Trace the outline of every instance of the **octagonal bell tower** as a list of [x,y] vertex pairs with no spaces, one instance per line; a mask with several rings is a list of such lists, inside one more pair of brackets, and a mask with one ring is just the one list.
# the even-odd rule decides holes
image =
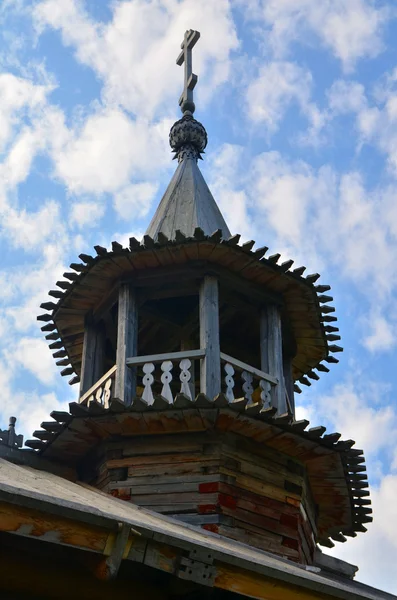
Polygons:
[[301,391],[298,384],[310,385],[337,360],[333,354],[342,350],[332,342],[339,340],[327,285],[316,285],[318,274],[304,276],[305,267],[293,268],[293,260],[280,263],[280,254],[269,255],[267,246],[256,247],[252,240],[240,244],[240,235],[232,235],[197,165],[208,142],[205,127],[194,118],[193,91],[197,78],[192,72],[192,48],[200,37],[197,31],[186,32],[177,64],[185,64],[185,87],[179,103],[184,116],[171,127],[170,144],[179,164],[142,241],[131,238],[128,249],[113,241],[111,251],[95,245],[96,257],[83,254],[50,294],[55,300],[42,305],[48,312],[39,316],[63,375],[73,375],[70,383],[80,382],[80,392],[69,413],[56,411],[27,444],[50,459],[61,461],[75,468],[80,478],[116,496],[304,564],[313,564],[317,542],[328,546],[366,529],[364,523],[371,521],[363,452],[353,448],[353,440],[341,441],[338,433],[326,434],[324,426],[308,429],[308,421],[296,421],[294,393]]

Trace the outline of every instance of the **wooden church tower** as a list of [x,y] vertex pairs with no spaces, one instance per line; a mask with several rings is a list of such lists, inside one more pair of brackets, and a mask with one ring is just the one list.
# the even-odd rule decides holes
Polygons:
[[[183,117],[170,128],[170,144],[179,164],[142,241],[131,238],[128,249],[113,241],[111,250],[95,245],[96,256],[80,254],[80,259],[49,294],[54,299],[41,305],[47,311],[38,317],[63,375],[72,377],[70,384],[79,382],[80,392],[67,413],[55,411],[27,443],[37,462],[67,470],[77,480],[107,493],[109,500],[126,509],[137,506],[173,518],[187,529],[180,539],[207,534],[209,546],[219,539],[230,550],[270,558],[283,574],[292,569],[288,585],[297,585],[303,568],[307,582],[320,578],[323,569],[327,573],[315,596],[302,594],[299,598],[386,598],[390,595],[358,593],[352,580],[356,568],[323,556],[316,545],[331,546],[363,531],[372,519],[363,450],[353,448],[354,440],[341,440],[339,433],[325,434],[325,427],[309,427],[307,420],[295,420],[295,394],[300,392],[300,385],[311,385],[337,361],[333,354],[341,351],[328,285],[318,284],[319,274],[305,274],[305,267],[294,267],[292,260],[280,263],[280,255],[231,233],[197,165],[207,144],[207,130],[194,117],[193,91],[198,77],[192,73],[192,49],[200,36],[192,29],[185,34],[177,64],[185,66],[184,90],[179,102]],[[191,563],[191,579],[204,585],[218,585],[211,570],[215,562],[196,557]],[[330,571],[345,579],[347,587],[343,595],[335,581],[335,597],[330,586]],[[261,598],[255,593],[234,585],[228,591]],[[276,598],[298,598],[286,592]]]

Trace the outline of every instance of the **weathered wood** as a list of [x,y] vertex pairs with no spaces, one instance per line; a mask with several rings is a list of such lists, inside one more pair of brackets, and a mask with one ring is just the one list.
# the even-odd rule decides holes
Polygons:
[[212,276],[205,276],[200,288],[199,303],[200,325],[200,347],[205,350],[206,355],[201,364],[201,376],[200,380],[201,384],[200,391],[211,398],[213,398],[221,392],[221,371],[220,352],[219,329],[219,312],[218,279]]
[[141,356],[129,357],[125,360],[127,365],[141,365],[149,362],[156,363],[162,362],[168,360],[172,361],[176,361],[185,358],[203,358],[205,355],[205,349],[196,349],[192,350],[185,350],[181,351]]
[[262,308],[260,318],[260,339],[261,369],[278,379],[278,384],[274,386],[271,392],[272,398],[272,404],[277,410],[277,414],[283,414],[288,412],[284,383],[282,345],[282,341],[281,320],[279,311],[277,307],[273,305],[268,305]]
[[117,365],[115,365],[100,378],[80,397],[79,402],[82,404],[86,403],[88,399],[91,395],[94,395],[98,388],[102,386],[108,379],[110,379],[117,369]]
[[290,408],[293,415],[295,415],[295,411],[294,388],[294,382],[292,372],[292,359],[288,357],[283,357],[283,370],[284,382],[286,391],[290,405]]
[[105,352],[105,332],[103,323],[94,323],[91,315],[86,318],[82,356],[82,361],[80,381],[80,396],[82,396],[88,389],[92,387],[99,378],[103,375]]
[[136,381],[136,371],[132,368],[127,366],[126,359],[136,356],[137,352],[138,324],[138,315],[137,300],[134,288],[128,284],[121,284],[119,292],[118,327],[117,336],[117,349],[116,360],[117,368],[115,384],[115,398],[123,402],[127,405],[131,404],[132,400],[135,395]]
[[260,379],[264,379],[275,385],[278,381],[277,377],[274,377],[268,373],[255,368],[241,361],[222,352],[220,354],[222,360],[233,365],[241,370],[247,371],[255,376]]

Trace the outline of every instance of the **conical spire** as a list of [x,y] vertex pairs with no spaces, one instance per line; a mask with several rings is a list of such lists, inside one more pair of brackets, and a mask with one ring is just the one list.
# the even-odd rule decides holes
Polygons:
[[228,238],[231,234],[219,209],[198,167],[197,163],[207,144],[207,134],[203,125],[192,117],[195,107],[193,100],[193,90],[197,81],[197,76],[192,73],[192,62],[191,51],[200,36],[199,32],[190,30],[185,33],[184,40],[181,46],[182,51],[177,60],[178,65],[185,63],[185,81],[184,90],[179,102],[183,114],[182,118],[173,125],[170,131],[170,145],[179,163],[172,179],[157,209],[145,234],[155,239],[160,232],[173,240],[178,229],[187,236],[191,236],[197,227],[201,228],[208,236],[220,228],[224,238]]

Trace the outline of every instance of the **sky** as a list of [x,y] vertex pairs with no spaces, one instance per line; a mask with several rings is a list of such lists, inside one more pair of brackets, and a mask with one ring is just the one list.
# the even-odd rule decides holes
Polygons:
[[175,168],[167,141],[171,124],[180,117],[178,101],[183,85],[183,70],[175,64],[185,29],[198,29],[202,36],[194,49],[193,66],[200,79],[195,90],[196,116],[206,127],[210,141],[200,167],[231,231],[264,246],[322,276],[318,283],[331,284],[344,348],[339,364],[296,398],[298,418],[309,418],[312,426],[326,425],[328,433],[338,431],[365,450],[375,519],[367,533],[325,551],[359,566],[358,580],[397,594],[397,367],[397,315],[397,4],[390,0],[134,0],[0,0],[0,390],[0,422],[4,429],[11,414],[18,417],[17,432],[29,437],[52,410],[64,409],[79,393],[60,376],[36,317],[56,282],[81,251],[90,254],[95,243],[109,247],[113,239],[127,245],[130,235],[141,238]]

